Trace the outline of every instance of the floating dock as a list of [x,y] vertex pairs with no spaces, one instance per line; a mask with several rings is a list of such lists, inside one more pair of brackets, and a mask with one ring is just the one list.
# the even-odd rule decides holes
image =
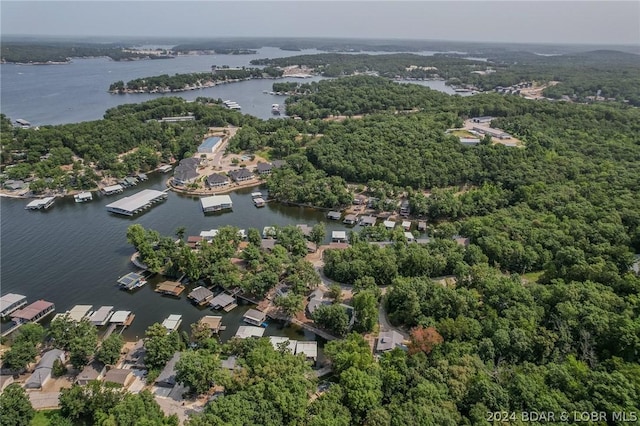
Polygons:
[[234,297],[228,294],[223,292],[214,297],[208,304],[214,309],[221,309],[227,312],[231,311],[233,309],[238,306]]
[[258,197],[253,199],[254,205],[259,208],[262,207],[264,207],[266,204],[265,200],[262,198]]
[[157,170],[158,171],[162,173],[167,173],[171,171],[172,170],[172,166],[170,165],[165,165],[158,167]]
[[119,193],[121,193],[124,191],[124,187],[121,185],[118,184],[109,186],[103,188],[102,191],[105,195],[111,195]]
[[9,293],[0,297],[0,316],[3,320],[13,312],[23,307],[27,304],[27,300],[26,296],[12,293]]
[[147,282],[141,274],[131,272],[122,277],[117,280],[117,282],[120,286],[121,289],[128,290],[130,291],[140,287],[144,286]]
[[102,326],[106,324],[111,317],[113,313],[113,306],[102,306],[89,317],[91,323],[96,326]]
[[131,311],[126,311],[122,310],[114,312],[109,321],[110,323],[118,326],[122,326],[126,327],[130,325],[134,320],[135,316]]
[[251,326],[239,326],[238,330],[235,335],[236,338],[245,339],[251,337],[261,337],[264,335],[265,329],[261,327]]
[[155,291],[164,295],[168,295],[176,297],[179,297],[181,293],[186,289],[180,282],[174,281],[163,281],[155,290]]
[[55,310],[55,305],[51,302],[43,300],[39,300],[23,308],[15,311],[11,315],[11,319],[17,324],[21,324],[29,322],[38,322]]
[[46,197],[44,198],[35,200],[28,203],[25,209],[32,210],[48,209],[52,206],[55,200],[55,197]]
[[204,213],[218,211],[226,209],[232,209],[232,201],[229,195],[216,195],[208,197],[204,197],[200,199],[203,211]]
[[255,309],[250,309],[243,315],[243,321],[249,324],[257,326],[265,327],[268,325],[265,321],[267,317],[265,313]]
[[222,326],[222,316],[205,316],[197,322],[202,325],[207,327],[213,334],[217,334],[221,331],[225,329],[225,326]]
[[166,192],[154,190],[146,189],[133,195],[121,199],[113,203],[108,204],[106,207],[109,212],[129,216],[136,214],[151,207],[157,203],[166,200],[168,196]]
[[214,295],[212,291],[202,286],[198,286],[189,293],[188,298],[195,304],[200,306],[204,305],[208,303],[213,299]]
[[166,328],[169,333],[173,331],[177,330],[181,323],[182,319],[182,315],[174,314],[173,314],[163,321],[162,325]]
[[85,202],[90,201],[93,199],[92,193],[87,191],[74,195],[75,202],[77,203],[81,203]]

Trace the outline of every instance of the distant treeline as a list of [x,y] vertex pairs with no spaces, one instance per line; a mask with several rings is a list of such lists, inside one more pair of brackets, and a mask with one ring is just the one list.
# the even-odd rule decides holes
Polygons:
[[313,55],[302,55],[284,58],[268,59],[256,59],[251,61],[251,65],[266,65],[282,67],[297,65],[305,65],[328,77],[335,77],[359,73],[374,72],[382,76],[392,78],[398,77],[403,78],[449,78],[466,76],[473,70],[485,70],[488,66],[486,62],[468,60],[463,58],[442,56],[428,56],[404,53],[381,55],[326,53]]
[[137,59],[149,57],[148,55],[125,52],[123,46],[112,44],[82,44],[54,43],[46,44],[24,43],[8,43],[4,42],[1,47],[1,57],[3,62],[20,63],[36,63],[59,62],[66,62],[73,57],[108,57],[116,61]]
[[215,72],[176,74],[172,76],[165,74],[157,76],[145,77],[132,80],[126,83],[119,81],[111,84],[109,88],[109,92],[124,93],[131,91],[142,91],[146,92],[165,91],[182,91],[189,87],[202,87],[209,83],[222,82],[230,80],[257,78],[263,78],[266,76],[274,78],[282,75],[282,71],[271,67],[267,67],[262,69],[256,68],[246,68],[238,69],[218,68]]

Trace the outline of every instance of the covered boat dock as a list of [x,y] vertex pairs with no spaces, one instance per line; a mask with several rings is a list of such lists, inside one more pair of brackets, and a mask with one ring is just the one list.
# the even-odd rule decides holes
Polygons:
[[145,189],[133,195],[121,199],[113,203],[108,204],[106,207],[108,211],[113,213],[131,216],[144,210],[151,207],[154,204],[166,200],[168,196],[166,192],[148,189]]
[[155,290],[155,291],[164,295],[168,295],[178,297],[185,289],[184,285],[179,282],[173,281],[163,281]]

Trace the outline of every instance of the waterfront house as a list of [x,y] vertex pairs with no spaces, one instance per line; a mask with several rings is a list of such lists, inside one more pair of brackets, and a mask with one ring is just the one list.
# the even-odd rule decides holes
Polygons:
[[142,369],[146,369],[146,366],[144,360],[146,354],[146,350],[144,346],[144,340],[140,339],[134,343],[135,344],[129,351],[125,356],[124,362],[124,366],[131,368]]
[[212,291],[202,286],[198,286],[189,293],[188,298],[194,303],[200,306],[206,304],[212,300],[214,295]]
[[123,388],[127,388],[133,381],[135,377],[131,369],[123,369],[113,368],[108,370],[104,377],[104,382],[113,383],[119,385]]
[[259,162],[256,166],[256,170],[259,175],[269,175],[271,172],[273,168],[272,164],[268,163]]
[[0,318],[4,319],[16,310],[26,305],[27,301],[26,296],[12,293],[8,293],[0,298]]
[[171,359],[167,363],[162,371],[156,380],[156,385],[162,387],[169,387],[173,388],[176,384],[176,371],[175,367],[180,358],[181,354],[180,352],[175,352]]
[[273,168],[280,168],[287,164],[286,163],[286,162],[287,161],[278,159],[279,160],[273,160],[271,164],[272,164]]
[[174,296],[175,297],[179,297],[181,293],[186,289],[180,282],[174,281],[165,281],[158,285],[155,291],[164,295]]
[[471,119],[473,123],[490,123],[493,119],[493,117],[491,116],[482,116],[478,117],[474,117]]
[[54,349],[49,351],[48,351],[43,354],[34,371],[24,384],[25,389],[42,389],[51,376],[54,364],[56,360],[65,361],[64,351],[58,349]]
[[174,170],[173,181],[174,185],[183,186],[194,181],[199,175],[196,168],[191,167],[180,164]]
[[404,338],[401,334],[394,330],[390,331],[381,332],[376,342],[375,352],[380,353],[389,351],[397,347],[405,349],[407,348],[404,344]]
[[376,217],[372,216],[362,216],[360,220],[360,225],[363,226],[375,226],[376,222]]
[[406,231],[409,231],[411,227],[411,222],[409,221],[402,221],[402,225],[401,223],[402,228]]
[[256,337],[258,338],[263,336],[266,328],[254,326],[239,326],[238,330],[234,336],[241,339],[245,339],[251,337]]
[[204,326],[210,330],[212,334],[217,334],[225,328],[222,325],[222,316],[205,316],[198,321],[199,324]]
[[20,180],[6,180],[3,185],[5,189],[6,189],[14,191],[24,189],[26,185],[24,181]]
[[275,238],[277,232],[275,227],[270,226],[266,226],[263,228],[262,237],[263,238],[265,239],[270,238]]
[[200,199],[203,211],[204,212],[212,212],[219,211],[225,209],[232,209],[233,204],[231,199],[229,195],[216,195],[208,197],[204,197]]
[[299,224],[295,226],[299,229],[300,229],[305,238],[309,238],[311,235],[312,227],[311,227],[306,224]]
[[203,239],[203,237],[199,236],[188,236],[187,239],[187,244],[191,249],[195,249],[199,248]]
[[355,225],[357,222],[357,215],[355,214],[347,214],[344,219],[343,222],[344,224],[349,225]]
[[265,326],[266,314],[256,309],[250,309],[244,314],[243,319],[246,323],[258,326]]
[[254,177],[252,173],[248,170],[245,168],[235,170],[231,171],[228,173],[232,180],[236,182],[243,182],[251,179]]
[[262,239],[260,243],[260,247],[262,250],[270,252],[274,249],[276,244],[277,244],[277,240],[272,238],[268,238],[266,239]]
[[327,214],[327,218],[331,220],[340,220],[341,216],[341,213],[336,211],[331,211]]
[[347,235],[346,231],[332,231],[332,242],[342,243],[346,243],[347,241]]
[[96,380],[101,380],[106,372],[106,366],[102,363],[98,361],[95,361],[90,364],[84,367],[82,371],[77,375],[76,379],[76,383],[81,386],[86,386],[90,382]]
[[230,183],[230,179],[225,175],[219,173],[215,173],[208,176],[205,182],[207,187],[212,188],[217,188],[229,185]]
[[55,310],[55,305],[51,302],[43,300],[39,300],[23,308],[15,311],[10,314],[12,320],[17,324],[21,324],[29,322],[37,322]]

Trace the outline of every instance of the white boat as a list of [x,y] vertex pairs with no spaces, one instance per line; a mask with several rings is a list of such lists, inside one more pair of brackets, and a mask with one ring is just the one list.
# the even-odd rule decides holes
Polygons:
[[279,104],[272,104],[272,108],[271,110],[272,114],[276,115],[280,115],[280,108]]

